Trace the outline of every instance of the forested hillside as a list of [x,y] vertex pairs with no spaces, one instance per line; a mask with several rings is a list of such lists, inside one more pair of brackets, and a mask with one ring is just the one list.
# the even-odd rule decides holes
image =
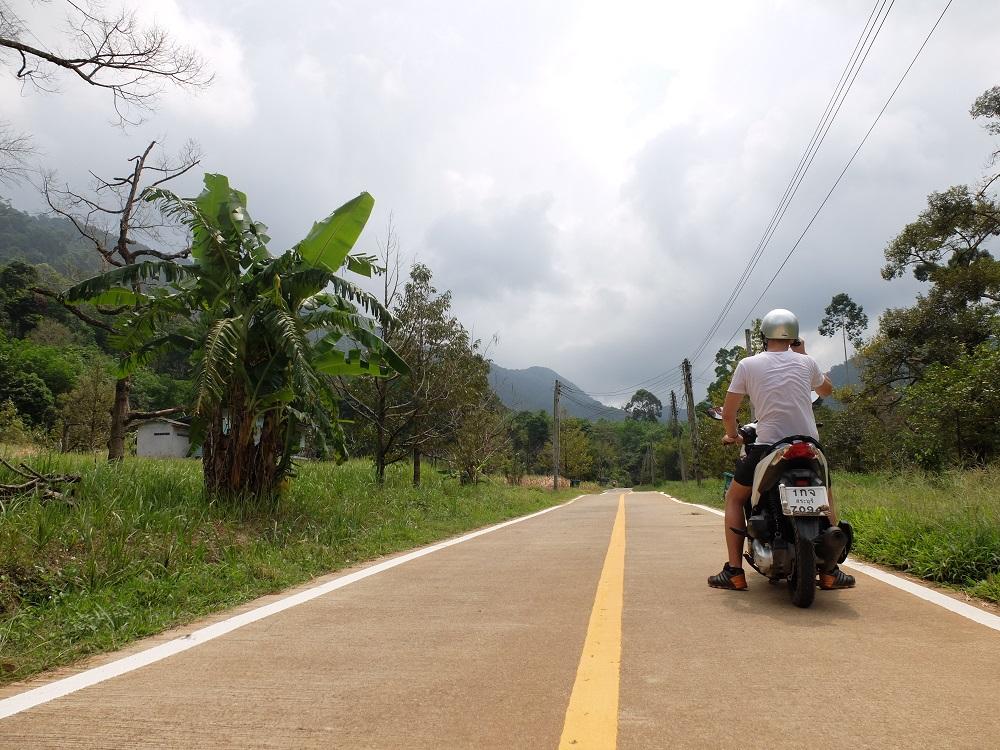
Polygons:
[[32,265],[46,264],[60,274],[70,278],[78,278],[95,273],[100,269],[99,259],[91,246],[86,243],[67,218],[33,215],[16,209],[7,201],[0,199],[0,267],[12,261],[20,261]]
[[564,411],[571,416],[592,419],[606,419],[610,421],[622,421],[629,416],[624,410],[609,407],[583,393],[570,381],[558,373],[546,367],[536,366],[523,369],[508,369],[491,362],[490,373],[490,384],[505,406],[515,411],[529,411],[546,410],[551,412],[553,399],[553,386],[556,379],[576,392],[573,396],[578,403],[567,400],[563,402]]
[[860,385],[862,381],[861,376],[863,362],[860,358],[855,356],[850,359],[847,367],[843,364],[835,365],[829,369],[829,376],[835,388]]

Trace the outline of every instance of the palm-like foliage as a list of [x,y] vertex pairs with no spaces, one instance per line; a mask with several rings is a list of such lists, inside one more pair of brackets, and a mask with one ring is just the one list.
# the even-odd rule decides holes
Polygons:
[[[337,405],[326,375],[377,375],[406,370],[406,365],[377,332],[391,323],[391,315],[377,299],[338,274],[342,270],[367,276],[380,272],[370,256],[350,253],[372,210],[374,199],[365,192],[314,225],[307,237],[278,257],[268,253],[266,227],[250,220],[244,194],[231,188],[226,176],[207,174],[203,192],[196,199],[185,199],[161,188],[148,191],[144,197],[184,221],[192,235],[192,264],[146,263],[115,270],[76,286],[67,297],[135,306],[135,312],[122,335],[128,351],[134,352],[123,367],[134,367],[166,347],[189,347],[196,388],[191,410],[193,440],[204,443],[206,486],[210,493],[272,495],[292,469],[292,456],[306,433],[319,445],[343,453],[342,433],[337,422]],[[191,321],[185,334],[165,333],[167,322],[185,316]],[[136,281],[154,279],[153,286],[139,293]]]

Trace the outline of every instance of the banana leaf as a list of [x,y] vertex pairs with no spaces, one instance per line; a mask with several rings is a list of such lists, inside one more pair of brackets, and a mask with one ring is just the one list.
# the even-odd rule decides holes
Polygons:
[[365,226],[374,206],[374,199],[369,193],[365,192],[341,206],[325,219],[314,224],[307,237],[298,243],[295,248],[304,261],[313,266],[323,268],[334,273],[342,266]]

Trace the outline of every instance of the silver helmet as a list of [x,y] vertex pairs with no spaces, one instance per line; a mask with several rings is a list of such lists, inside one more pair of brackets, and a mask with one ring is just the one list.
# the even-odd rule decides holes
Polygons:
[[797,318],[791,311],[779,308],[770,311],[761,319],[761,334],[766,339],[787,339],[791,340],[799,338],[799,323]]

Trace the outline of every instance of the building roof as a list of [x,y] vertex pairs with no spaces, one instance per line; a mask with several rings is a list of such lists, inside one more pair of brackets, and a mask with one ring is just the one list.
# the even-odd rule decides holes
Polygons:
[[163,417],[159,417],[143,421],[140,425],[155,423],[164,423],[185,428],[190,428],[190,424],[183,422],[174,420]]

